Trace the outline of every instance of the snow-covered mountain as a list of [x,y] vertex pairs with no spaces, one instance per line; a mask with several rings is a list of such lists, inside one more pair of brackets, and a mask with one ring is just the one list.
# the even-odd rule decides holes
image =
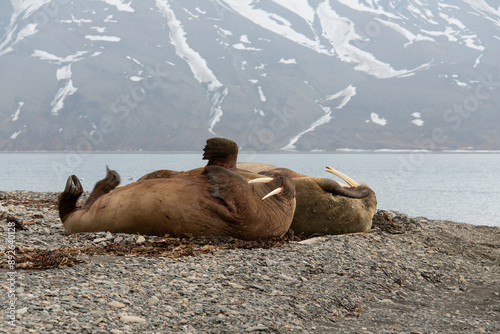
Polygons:
[[235,139],[245,150],[268,151],[278,150],[407,149],[500,149],[500,136],[497,129],[500,122],[500,0],[363,0],[215,0],[211,1],[149,0],[11,0],[0,2],[0,150],[73,150],[80,152],[95,150],[200,150],[206,138],[217,135]]

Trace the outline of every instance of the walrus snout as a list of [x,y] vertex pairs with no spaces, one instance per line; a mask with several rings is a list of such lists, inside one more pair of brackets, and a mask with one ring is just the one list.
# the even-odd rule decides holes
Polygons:
[[[263,197],[262,196],[262,200],[264,200],[272,196],[282,193],[284,190],[283,186],[281,186],[273,190],[267,194]],[[271,177],[264,177],[262,178],[258,178],[248,181],[248,183],[268,183],[275,180]]]
[[262,197],[262,201],[274,195],[283,195],[288,196],[292,198],[295,197],[295,185],[291,178],[287,174],[280,171],[274,172],[276,173],[271,172],[263,173],[258,173],[266,177],[256,178],[247,182],[251,183],[270,183],[274,181],[274,185],[270,185],[270,188],[274,190],[272,190]]

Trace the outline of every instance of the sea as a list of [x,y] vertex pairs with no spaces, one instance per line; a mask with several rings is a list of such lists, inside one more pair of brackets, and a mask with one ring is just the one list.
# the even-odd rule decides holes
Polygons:
[[[440,219],[479,225],[500,226],[500,153],[434,153],[425,151],[415,152],[365,153],[240,153],[239,162],[262,162],[288,168],[311,176],[326,177],[341,181],[333,175],[325,172],[325,166],[330,166],[346,174],[359,183],[365,183],[375,191],[379,209],[400,211],[412,216],[422,216],[431,219]],[[59,192],[63,190],[68,176],[73,174],[79,177],[85,190],[91,191],[95,183],[105,176],[106,166],[120,173],[123,185],[133,182],[145,174],[158,169],[187,170],[203,166],[206,164],[199,153],[95,153],[89,154],[36,152],[38,153],[0,153],[0,191],[24,190],[42,192]]]

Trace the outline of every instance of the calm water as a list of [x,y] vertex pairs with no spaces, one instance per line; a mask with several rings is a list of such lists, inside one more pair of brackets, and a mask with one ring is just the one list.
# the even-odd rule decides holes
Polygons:
[[[347,174],[357,181],[366,183],[377,193],[378,208],[399,210],[413,216],[423,216],[435,219],[445,219],[481,225],[500,226],[500,154],[463,153],[461,154],[399,153],[319,154],[240,154],[239,161],[252,161],[265,162],[281,166],[286,166],[299,172],[314,176],[335,177],[323,171],[326,164]],[[81,155],[65,153],[2,153],[0,157],[0,190],[62,191],[68,176],[74,174],[83,179],[82,183],[85,190],[92,190],[94,183],[104,176],[106,165],[118,171],[122,178],[122,184],[130,183],[146,173],[159,169],[187,170],[205,165],[200,154],[151,154],[147,153],[125,154],[114,153]]]

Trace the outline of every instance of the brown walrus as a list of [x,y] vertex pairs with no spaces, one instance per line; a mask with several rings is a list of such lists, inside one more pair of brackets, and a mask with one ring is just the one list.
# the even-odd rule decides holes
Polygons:
[[302,234],[307,237],[317,234],[341,234],[363,232],[370,230],[372,226],[372,219],[376,211],[377,201],[374,191],[365,184],[359,184],[347,176],[332,168],[327,166],[327,171],[343,179],[349,186],[341,184],[326,178],[312,177],[284,168],[279,168],[272,165],[260,163],[237,163],[238,170],[246,170],[251,172],[265,174],[280,171],[292,177],[296,188],[296,197],[297,203],[293,221],[290,228],[297,234]]
[[[294,180],[296,191],[297,204],[291,228],[297,234],[302,234],[307,237],[316,234],[341,234],[367,231],[371,228],[373,215],[375,214],[377,202],[374,191],[364,184],[358,184],[347,176],[329,167],[327,171],[333,173],[348,182],[348,187],[328,178],[312,177],[292,171],[292,170],[262,163],[237,163],[238,146],[229,139],[213,138],[207,141],[205,151],[217,150],[220,163],[248,179],[258,177],[256,173],[276,172],[285,173]],[[156,178],[189,177],[203,172],[202,168],[184,172],[165,170],[158,170],[143,176],[140,180]]]
[[[77,177],[73,175],[68,178],[65,190],[61,193],[59,203],[59,213],[67,233],[106,231],[150,235],[191,236],[205,236],[210,235],[229,236],[245,240],[256,240],[282,236],[289,230],[295,207],[295,189],[293,181],[284,173],[270,174],[271,178],[262,178],[258,175],[254,176],[259,181],[250,181],[225,166],[231,167],[231,159],[227,159],[228,155],[219,156],[216,149],[205,151],[205,158],[209,160],[207,166],[192,172],[184,172],[184,177],[157,178],[143,180],[118,188],[119,176],[116,172],[108,169],[106,178],[98,182],[84,207],[76,208],[76,202],[83,190]],[[217,140],[215,142],[223,147],[228,145]]]

